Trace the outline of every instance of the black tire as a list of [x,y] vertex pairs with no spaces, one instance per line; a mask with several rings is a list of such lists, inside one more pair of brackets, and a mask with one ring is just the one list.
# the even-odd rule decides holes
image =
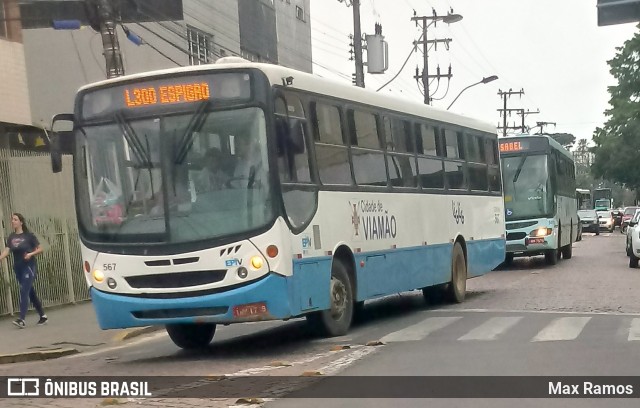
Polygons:
[[467,267],[465,255],[461,245],[457,241],[454,245],[452,253],[451,278],[451,282],[447,285],[446,294],[447,300],[453,303],[460,303],[464,301],[466,293]]
[[627,238],[625,246],[626,248],[626,255],[630,257],[632,254],[631,246]]
[[341,336],[347,333],[353,321],[354,309],[354,303],[353,286],[345,265],[340,260],[334,260],[332,267],[330,287],[330,309],[311,313],[306,316],[308,323],[314,331],[320,335],[327,337]]
[[205,324],[174,324],[166,325],[166,329],[169,336],[175,345],[183,349],[195,349],[204,348],[208,346],[213,338],[216,330],[216,325],[211,323]]
[[637,268],[639,263],[639,261],[640,259],[633,254],[633,252],[631,252],[631,254],[629,257],[629,268]]
[[555,265],[558,263],[559,257],[559,253],[558,249],[550,249],[545,252],[545,262],[549,265]]
[[507,265],[507,266],[512,264],[514,260],[514,254],[512,253],[506,253],[505,256],[504,264]]
[[[561,253],[562,251],[562,258],[566,260],[573,258],[572,257],[572,239],[570,239],[569,245],[562,247]],[[572,230],[572,226],[571,224],[571,228]]]
[[354,303],[353,319],[353,323],[356,323],[361,322],[365,320],[365,302],[363,301],[358,301]]
[[596,236],[599,236],[600,234],[599,228],[595,233]]
[[422,288],[422,293],[426,303],[430,305],[437,305],[442,304],[445,298],[445,291],[448,284],[439,285]]

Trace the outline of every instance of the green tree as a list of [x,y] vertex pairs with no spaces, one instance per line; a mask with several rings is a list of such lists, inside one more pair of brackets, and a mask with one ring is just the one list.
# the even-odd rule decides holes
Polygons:
[[638,198],[638,194],[640,186],[640,148],[640,32],[637,32],[632,39],[626,41],[622,47],[618,47],[616,56],[608,62],[611,73],[617,81],[617,85],[607,88],[611,96],[609,101],[610,107],[605,113],[607,120],[603,127],[595,130],[593,137],[595,145],[592,149],[594,157],[591,169],[594,176],[610,180],[635,190]]
[[571,148],[575,142],[576,138],[574,135],[567,133],[554,133],[552,134],[547,134],[548,136],[552,138],[560,144],[567,149]]

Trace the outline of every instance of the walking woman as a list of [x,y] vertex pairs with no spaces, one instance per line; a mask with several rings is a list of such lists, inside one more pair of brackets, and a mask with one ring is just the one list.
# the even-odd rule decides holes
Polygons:
[[25,218],[20,213],[12,213],[11,224],[14,232],[9,235],[4,249],[0,254],[0,260],[6,258],[10,252],[13,254],[14,264],[14,270],[18,282],[20,286],[20,317],[11,323],[20,328],[25,328],[25,318],[30,300],[33,304],[40,317],[38,325],[46,324],[48,319],[44,311],[41,303],[36,294],[33,286],[37,273],[37,267],[35,255],[42,253],[42,248],[38,240],[34,234],[29,231],[25,222]]

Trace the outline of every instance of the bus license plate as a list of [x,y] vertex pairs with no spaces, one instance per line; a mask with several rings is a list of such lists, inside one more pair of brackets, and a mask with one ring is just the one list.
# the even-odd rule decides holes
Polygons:
[[260,303],[255,303],[236,306],[233,307],[233,316],[237,318],[241,318],[262,315],[267,313],[267,308],[265,302],[258,302]]

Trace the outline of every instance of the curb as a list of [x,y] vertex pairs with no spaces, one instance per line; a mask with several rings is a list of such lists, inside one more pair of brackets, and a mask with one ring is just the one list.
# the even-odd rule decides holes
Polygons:
[[58,358],[79,353],[78,349],[70,348],[64,348],[62,349],[40,351],[36,351],[19,353],[12,354],[0,355],[0,364],[7,364],[34,361],[40,361]]
[[151,333],[165,329],[163,325],[157,325],[155,326],[149,326],[131,329],[129,330],[125,330],[117,334],[113,339],[115,341],[125,341],[142,335]]

